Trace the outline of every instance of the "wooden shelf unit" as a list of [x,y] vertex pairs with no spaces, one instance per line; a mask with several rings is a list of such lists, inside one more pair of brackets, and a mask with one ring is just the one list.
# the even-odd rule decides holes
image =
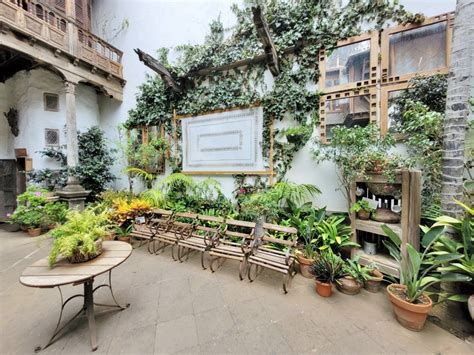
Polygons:
[[[420,231],[419,227],[421,211],[421,172],[416,170],[403,170],[396,176],[394,184],[401,184],[401,221],[397,224],[387,224],[393,231],[399,235],[402,241],[402,255],[406,255],[406,244],[408,243],[418,250],[419,250]],[[382,273],[396,277],[399,277],[400,269],[400,264],[388,255],[383,254],[369,255],[363,252],[362,248],[353,248],[351,256],[353,258],[359,255],[359,262],[363,265],[374,263]],[[371,220],[362,220],[357,218],[355,213],[351,213],[352,239],[353,242],[358,242],[357,233],[359,231],[371,233],[376,235],[385,236],[382,227],[383,223]],[[359,183],[389,183],[387,178],[382,175],[373,175],[366,179],[357,179],[352,182],[350,194],[351,205],[357,201],[356,188]]]

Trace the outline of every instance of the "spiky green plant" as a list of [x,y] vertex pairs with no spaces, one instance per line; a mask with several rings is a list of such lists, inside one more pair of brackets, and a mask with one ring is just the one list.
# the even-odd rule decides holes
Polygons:
[[344,276],[344,261],[338,256],[329,250],[322,253],[314,262],[311,267],[311,272],[314,276],[316,280],[326,283],[334,283],[338,279]]
[[140,194],[140,198],[148,202],[152,207],[157,207],[155,208],[162,207],[165,203],[165,197],[162,191],[158,189],[150,189],[145,191]]

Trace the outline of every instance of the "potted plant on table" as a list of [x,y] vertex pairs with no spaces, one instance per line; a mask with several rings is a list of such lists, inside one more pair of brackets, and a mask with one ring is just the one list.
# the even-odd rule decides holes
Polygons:
[[332,286],[336,281],[338,279],[344,276],[343,265],[344,267],[344,261],[338,256],[329,250],[322,253],[314,262],[311,268],[311,271],[314,276],[316,280],[315,289],[318,294],[323,297],[330,297],[332,294]]
[[371,213],[375,211],[375,209],[371,207],[370,206],[367,200],[359,200],[351,206],[350,212],[354,212],[356,213],[358,218],[362,220],[369,220],[370,218]]
[[49,256],[49,262],[50,266],[54,265],[60,255],[66,258],[70,263],[84,262],[96,257],[102,253],[102,238],[109,234],[110,225],[108,220],[109,214],[105,211],[99,212],[92,208],[88,208],[81,212],[73,210],[68,213],[66,223],[52,230],[49,234],[54,240]]
[[[399,323],[410,330],[417,331],[422,331],[428,314],[432,310],[433,302],[429,296],[434,295],[439,293],[432,291],[428,293],[431,287],[442,282],[446,283],[451,282],[467,282],[471,281],[471,277],[457,272],[441,273],[438,269],[441,265],[458,260],[463,256],[455,253],[442,254],[435,257],[429,258],[428,254],[431,250],[433,245],[439,238],[444,230],[444,226],[435,226],[427,230],[423,238],[423,243],[426,247],[423,253],[418,252],[414,247],[407,243],[406,246],[406,257],[403,257],[401,251],[401,240],[399,236],[390,229],[387,225],[382,225],[385,234],[389,237],[389,241],[384,241],[391,255],[399,262],[401,266],[399,283],[392,283],[387,288],[387,292],[393,307],[395,316]],[[446,299],[455,301],[465,299],[459,295],[447,296],[441,295]]]

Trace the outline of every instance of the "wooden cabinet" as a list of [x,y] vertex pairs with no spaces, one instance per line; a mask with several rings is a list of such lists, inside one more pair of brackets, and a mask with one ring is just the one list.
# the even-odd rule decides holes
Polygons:
[[[352,183],[351,190],[351,205],[363,197],[379,201],[379,199],[388,204],[387,208],[391,209],[394,204],[401,207],[400,218],[400,222],[395,224],[386,223],[393,231],[399,235],[402,241],[402,254],[406,254],[406,244],[408,243],[419,250],[420,230],[419,226],[421,210],[421,172],[413,170],[404,170],[397,175],[394,182],[389,183],[387,178],[382,175],[373,175],[366,179],[357,179]],[[371,220],[364,220],[358,219],[355,213],[351,213],[351,224],[353,232],[352,241],[359,243],[361,247],[352,249],[352,258],[359,254],[359,262],[364,265],[374,263],[380,271],[385,274],[397,277],[399,276],[400,266],[389,254],[383,247],[382,239],[387,237],[381,228],[384,223]],[[396,197],[392,196],[381,196],[373,194],[368,187],[368,183],[377,184],[392,184],[397,185],[399,192]],[[369,254],[365,253],[362,246],[365,238],[371,238],[380,247],[376,254]]]

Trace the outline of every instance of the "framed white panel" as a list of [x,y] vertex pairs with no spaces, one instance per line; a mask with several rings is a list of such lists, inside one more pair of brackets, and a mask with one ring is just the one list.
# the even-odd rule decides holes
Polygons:
[[208,173],[231,172],[261,172],[265,170],[262,148],[263,124],[263,109],[259,106],[245,109],[214,113],[181,119],[182,127],[183,172],[204,172]]

